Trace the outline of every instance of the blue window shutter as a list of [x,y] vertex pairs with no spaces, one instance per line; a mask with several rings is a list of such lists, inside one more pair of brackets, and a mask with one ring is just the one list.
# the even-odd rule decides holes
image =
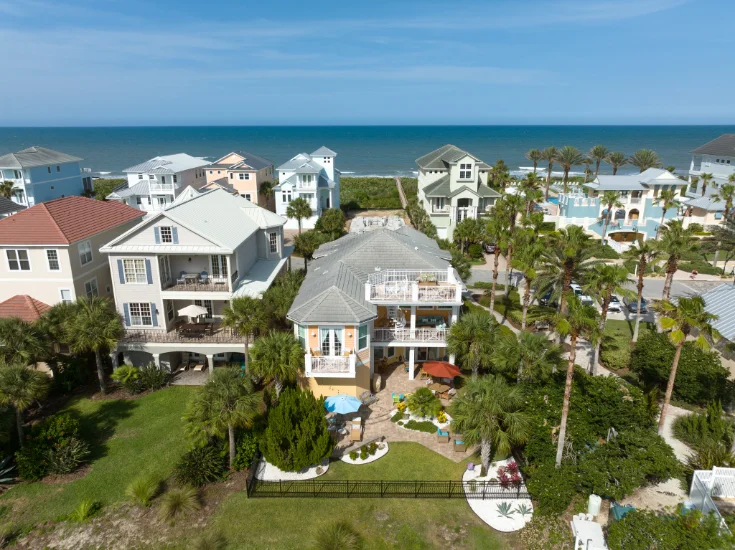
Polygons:
[[128,302],[123,304],[124,313],[124,317],[125,325],[129,327],[131,323],[130,322],[130,315],[129,306]]
[[123,265],[123,261],[122,259],[118,259],[117,261],[119,277],[120,284],[125,284],[125,278]]
[[155,242],[156,244],[160,244],[160,228],[158,227],[154,227],[154,232]]
[[153,284],[152,278],[151,263],[149,259],[145,259],[146,272],[147,278],[147,284]]
[[152,320],[152,325],[154,326],[158,326],[156,310],[156,303],[150,303],[151,314]]
[[172,234],[172,238],[173,244],[178,244],[178,234],[177,227],[173,227],[171,228]]

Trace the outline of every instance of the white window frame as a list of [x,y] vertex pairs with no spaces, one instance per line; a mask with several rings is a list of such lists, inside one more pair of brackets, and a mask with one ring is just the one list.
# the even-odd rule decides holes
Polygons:
[[472,180],[472,165],[470,162],[469,164],[465,163],[461,163],[459,166],[459,180]]
[[[172,244],[173,242],[173,235],[172,226],[159,226],[160,239],[161,243]],[[164,231],[168,232],[164,235]]]
[[286,204],[290,203],[292,200],[292,191],[290,190],[285,190],[283,191],[282,192],[282,201],[285,205]]
[[239,180],[245,180],[246,178],[245,179],[245,174],[243,173],[238,173]]
[[166,311],[167,319],[169,322],[174,320],[175,316],[174,300],[166,300]]
[[304,325],[297,325],[297,338],[304,349],[307,349],[308,345],[308,338],[307,327]]
[[271,254],[274,254],[278,253],[278,233],[276,232],[270,232],[269,235],[269,250]]
[[171,276],[169,255],[163,255],[159,257],[159,273],[161,282],[163,285],[168,284],[172,280]]
[[[32,268],[29,251],[28,249],[6,249],[6,255],[5,253],[8,269],[9,271],[20,272],[31,272]],[[21,265],[21,261],[25,261],[28,265],[28,269],[23,269]],[[19,268],[15,269],[11,269],[11,262],[16,262]],[[21,260],[19,252],[25,252],[26,260]],[[11,252],[15,253],[15,259],[11,259],[10,254]]]
[[[357,348],[361,351],[369,348],[370,343],[369,336],[369,328],[367,324],[362,324],[358,326],[357,335]],[[364,337],[365,341],[365,346],[361,345],[360,342]],[[365,332],[364,336],[360,333],[364,330]]]
[[[78,244],[78,251],[81,265],[83,266],[88,264],[93,261],[93,256],[91,240],[86,240]],[[89,259],[85,261],[88,253]]]
[[[320,326],[318,330],[319,340],[318,345],[322,355],[336,357],[342,356],[345,350],[345,341],[344,337],[345,333],[344,327],[324,326]],[[324,353],[322,338],[323,331],[328,331],[329,335],[328,337],[329,341],[329,353]],[[339,340],[339,345],[337,346],[337,340]],[[339,353],[334,353],[338,350],[339,348]]]
[[[128,310],[130,322],[130,326],[143,327],[153,327],[153,322],[151,308],[151,304],[148,302],[133,302],[128,304]],[[150,323],[145,323],[146,318],[150,319]],[[134,308],[137,308],[137,312],[134,312]],[[136,320],[141,321],[136,323]]]
[[[145,259],[141,258],[128,258],[123,260],[123,273],[125,281],[125,284],[148,284]],[[142,273],[138,270],[142,264]],[[129,279],[129,272],[131,276]],[[142,274],[142,280],[140,280]]]
[[[85,294],[89,299],[93,296],[99,296],[99,289],[98,282],[96,277],[84,282],[85,290]],[[89,284],[89,289],[88,287]]]
[[[50,272],[61,272],[61,266],[59,253],[58,249],[46,249],[46,254],[48,270]],[[56,269],[52,268],[52,261],[56,263]],[[55,256],[53,259],[49,256],[52,252]]]
[[[64,303],[73,303],[73,295],[71,289],[59,289],[60,302]],[[68,300],[64,300],[64,292],[68,292],[69,296]]]
[[206,318],[213,319],[213,300],[207,300],[195,299],[193,304],[198,306],[205,307],[207,310]]

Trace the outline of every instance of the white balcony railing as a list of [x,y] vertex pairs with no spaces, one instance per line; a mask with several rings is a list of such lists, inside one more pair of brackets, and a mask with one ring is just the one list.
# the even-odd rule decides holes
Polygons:
[[349,378],[355,376],[355,371],[356,357],[354,353],[341,356],[314,356],[307,353],[305,356],[305,371],[307,377],[336,377]]
[[402,303],[461,303],[462,286],[460,281],[455,278],[453,270],[450,266],[447,270],[386,270],[370,274],[366,283],[366,300],[375,302]]
[[167,184],[152,182],[149,183],[151,193],[159,192],[170,193],[174,192],[175,188],[174,184]]
[[428,328],[427,327],[414,329],[406,328],[378,328],[373,330],[373,341],[378,342],[438,342],[445,343],[448,330],[443,328]]

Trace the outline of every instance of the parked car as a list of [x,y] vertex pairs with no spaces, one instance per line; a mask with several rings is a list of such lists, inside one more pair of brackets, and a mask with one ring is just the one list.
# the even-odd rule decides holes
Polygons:
[[610,312],[614,312],[621,313],[623,305],[617,296],[613,295],[612,294],[608,307],[608,311]]
[[589,296],[584,294],[579,284],[573,283],[570,286],[576,295],[584,305],[594,305],[594,300]]
[[549,291],[539,298],[539,303],[541,306],[558,307],[558,302],[554,298],[552,301],[552,291]]
[[493,254],[495,251],[495,244],[493,243],[484,243],[483,247],[485,252],[489,254]]
[[[629,312],[632,313],[637,314],[638,310],[638,302],[637,297],[633,298],[626,298],[624,302]],[[640,313],[643,314],[647,313],[647,300],[641,297],[641,308]]]

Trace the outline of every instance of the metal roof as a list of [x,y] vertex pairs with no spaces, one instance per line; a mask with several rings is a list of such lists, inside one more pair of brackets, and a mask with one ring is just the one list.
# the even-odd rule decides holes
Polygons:
[[37,146],[33,146],[14,153],[10,153],[0,157],[0,168],[29,168],[39,166],[77,162],[84,159],[46,148]]
[[125,173],[143,173],[166,174],[175,174],[187,170],[206,166],[211,163],[200,158],[194,157],[184,153],[180,153],[170,155],[158,156],[122,171]]
[[450,164],[454,164],[463,157],[468,156],[475,160],[479,168],[484,169],[490,168],[488,165],[469,153],[451,144],[447,144],[423,156],[416,160],[417,165],[421,168],[427,170],[440,170],[447,169]]
[[691,152],[693,154],[697,154],[720,155],[724,156],[735,157],[735,134],[723,134],[717,138],[699,147]]
[[705,300],[706,311],[710,313],[719,316],[717,320],[712,322],[712,326],[720,332],[724,338],[730,341],[735,341],[735,286],[731,283],[724,283],[700,295]]
[[711,195],[707,195],[682,201],[681,202],[687,206],[699,208],[709,211],[717,212],[725,210],[725,203],[721,201],[715,201]]
[[328,148],[324,146],[323,146],[311,153],[311,156],[322,156],[322,157],[326,156],[333,157],[337,156],[337,153]]
[[595,190],[603,191],[612,190],[649,190],[651,185],[674,186],[682,186],[687,185],[687,182],[677,177],[669,171],[655,168],[650,168],[639,174],[609,175],[599,175],[591,182],[584,184],[585,186]]

